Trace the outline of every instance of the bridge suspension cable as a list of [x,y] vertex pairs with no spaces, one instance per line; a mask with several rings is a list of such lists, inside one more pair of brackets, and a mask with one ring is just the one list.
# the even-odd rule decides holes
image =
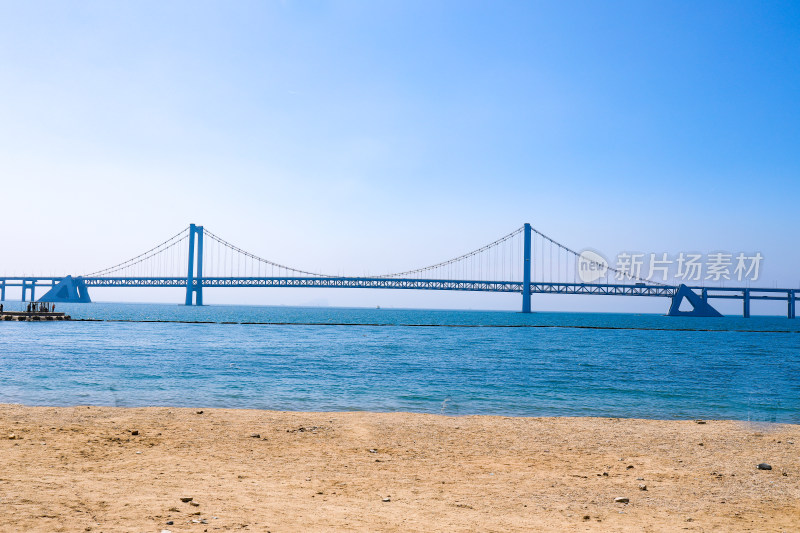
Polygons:
[[457,276],[464,276],[468,279],[481,280],[487,279],[515,281],[517,276],[522,270],[521,237],[524,227],[520,227],[512,232],[486,245],[452,259],[417,269],[375,276],[381,278],[419,278],[424,274],[441,279],[453,279]]
[[[94,277],[109,276],[113,274],[140,275],[166,275],[180,273],[180,268],[185,269],[186,259],[184,254],[176,253],[176,249],[184,246],[188,240],[189,228],[187,227],[160,244],[130,259],[107,268],[84,275],[86,277]],[[157,256],[159,260],[153,261]],[[166,263],[170,263],[168,267]]]
[[[204,247],[204,262],[212,276],[224,273],[230,275],[234,269],[237,275],[241,274],[259,277],[268,273],[266,269],[262,270],[262,267],[269,267],[270,277],[274,277],[276,268],[279,275],[288,276],[289,272],[314,277],[338,277],[334,275],[307,271],[287,266],[255,255],[223,239],[207,229],[204,229],[204,235],[223,249],[216,249],[213,245]],[[244,264],[241,263],[244,257]]]
[[[576,283],[581,282],[577,270],[579,253],[555,240],[533,227],[532,232],[534,236],[532,244],[532,280],[543,282]],[[612,273],[616,274],[617,280],[624,279],[633,280],[637,282],[655,285],[667,286],[663,283],[655,282],[606,265],[605,280],[607,284]],[[556,251],[554,261],[553,256],[554,246]],[[601,266],[597,263],[592,262],[596,265]]]

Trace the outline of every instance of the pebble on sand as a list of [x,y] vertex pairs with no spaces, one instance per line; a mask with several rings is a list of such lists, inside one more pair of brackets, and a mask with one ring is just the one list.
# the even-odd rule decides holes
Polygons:
[[190,502],[194,499],[191,497],[181,497],[180,500],[185,503]]
[[621,503],[625,504],[629,503],[629,498],[625,497],[618,497],[614,499],[615,504],[616,503]]
[[250,436],[252,438],[259,438],[262,436],[258,433],[251,433]]
[[766,463],[761,463],[757,465],[757,468],[760,470],[772,470],[772,466]]
[[387,496],[387,497],[382,498],[382,501],[385,502],[391,502],[390,497]]
[[642,491],[647,491],[647,487],[646,484],[639,484],[639,489]]
[[190,505],[196,507],[198,507],[200,505],[199,503],[195,501],[193,501],[189,502]]

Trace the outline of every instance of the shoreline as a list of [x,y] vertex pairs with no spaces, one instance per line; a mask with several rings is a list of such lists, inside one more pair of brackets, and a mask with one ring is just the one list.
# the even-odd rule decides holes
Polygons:
[[[229,531],[238,530],[261,531],[671,531],[676,530],[789,531],[800,521],[800,426],[795,424],[708,420],[704,421],[601,418],[540,418],[476,415],[352,412],[291,412],[232,409],[156,407],[40,407],[0,404],[0,511],[4,518],[0,531]],[[758,470],[758,463],[770,463],[772,470]]]
[[459,419],[464,418],[480,418],[548,420],[568,419],[573,420],[605,420],[673,423],[678,422],[692,422],[700,425],[717,422],[745,424],[757,428],[766,429],[772,426],[786,426],[800,428],[800,422],[782,421],[750,420],[731,418],[658,418],[592,415],[559,415],[543,416],[507,413],[461,413],[409,411],[354,410],[322,410],[264,409],[256,407],[213,407],[193,405],[122,405],[88,404],[60,405],[40,403],[32,404],[18,402],[16,403],[0,403],[0,410],[7,408],[56,409],[103,409],[136,410],[148,409],[161,410],[191,410],[243,412],[289,415],[293,414],[304,415],[327,415],[350,414],[428,416]]

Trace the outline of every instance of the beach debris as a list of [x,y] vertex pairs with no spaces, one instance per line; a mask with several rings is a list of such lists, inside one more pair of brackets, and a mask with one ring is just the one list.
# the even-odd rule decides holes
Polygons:
[[171,521],[167,521],[166,524],[167,525],[174,525],[174,521],[170,520]]
[[193,497],[182,497],[180,498],[181,502],[187,503],[192,501],[193,499]]
[[166,529],[162,529],[161,532],[162,533],[171,533],[171,531]]
[[129,433],[131,433],[131,435],[135,436],[139,435],[139,431],[137,430],[133,430]]
[[618,497],[614,499],[614,502],[617,503],[628,504],[629,502],[629,498],[625,497]]
[[382,502],[390,502],[391,500],[389,496],[382,498]]
[[608,472],[604,472],[603,471],[602,476],[608,477],[609,475],[609,473]]
[[205,412],[202,410],[198,410],[200,411],[196,411],[196,414],[202,414]]
[[258,433],[251,433],[250,436],[252,438],[261,438],[261,435]]
[[696,420],[694,421],[698,424],[705,424],[708,423],[704,420]]
[[643,477],[639,477],[635,479],[638,481],[644,481],[644,478]]
[[208,524],[208,523],[207,519],[201,519],[200,522],[202,524]]
[[18,438],[15,434],[11,433],[13,434],[9,434],[8,437],[9,440],[16,440]]
[[591,519],[590,515],[584,515],[583,518],[583,520],[589,520]]
[[189,503],[191,506],[198,507],[200,504],[198,502],[194,501],[190,501]]
[[176,507],[172,507],[168,509],[170,510],[168,511],[173,512],[180,512],[180,510]]
[[378,450],[376,449],[369,449],[369,453],[378,453]]
[[772,470],[772,466],[766,463],[761,463],[757,465],[757,468],[760,470]]
[[647,491],[647,487],[646,484],[639,484],[639,489],[642,491]]

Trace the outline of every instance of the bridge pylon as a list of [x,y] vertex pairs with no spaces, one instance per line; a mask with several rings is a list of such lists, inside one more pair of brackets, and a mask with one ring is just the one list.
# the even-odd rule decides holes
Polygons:
[[202,294],[203,282],[203,236],[204,232],[203,227],[190,224],[189,238],[188,271],[186,285],[186,296],[185,305],[189,306],[193,305],[193,293],[195,296],[194,301],[194,305],[203,305],[203,298]]
[[523,274],[522,301],[522,313],[531,313],[531,238],[532,236],[531,225],[525,222],[524,227]]

